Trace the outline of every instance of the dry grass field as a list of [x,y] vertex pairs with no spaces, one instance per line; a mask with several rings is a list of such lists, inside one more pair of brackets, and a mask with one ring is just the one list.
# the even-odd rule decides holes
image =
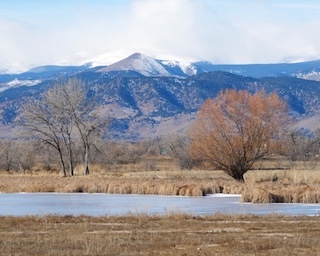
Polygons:
[[239,216],[217,215],[201,217],[179,214],[167,214],[169,215],[151,216],[144,215],[115,217],[102,217],[98,218],[83,216],[78,217],[66,216],[60,217],[56,216],[36,217],[0,217],[0,255],[113,255],[117,256],[126,255],[175,255],[179,256],[206,255],[269,255],[275,256],[296,255],[319,255],[320,249],[320,217],[293,217],[272,215],[264,216]]
[[214,193],[221,193],[242,194],[241,200],[245,202],[264,203],[280,202],[297,203],[320,203],[320,171],[315,164],[307,163],[297,163],[293,169],[289,162],[267,161],[255,165],[256,170],[248,171],[245,175],[245,182],[243,183],[234,180],[223,172],[218,170],[179,170],[173,160],[168,158],[157,158],[155,159],[146,159],[142,162],[137,164],[117,165],[100,166],[96,165],[91,166],[91,174],[87,176],[82,175],[82,168],[78,166],[73,177],[65,177],[54,171],[45,171],[39,167],[25,173],[0,171],[0,192],[70,192],[133,194],[149,194],[170,195],[201,196]]
[[243,184],[235,181],[221,171],[200,170],[182,171],[178,168],[172,160],[164,158],[156,161],[153,159],[138,164],[101,166],[96,165],[91,167],[91,174],[86,176],[82,175],[81,166],[76,168],[75,176],[71,177],[62,177],[61,173],[44,171],[40,168],[24,173],[16,173],[0,172],[0,192],[76,192],[99,193],[138,194],[182,195],[197,196],[202,196],[206,194],[219,193],[240,193],[243,189]]

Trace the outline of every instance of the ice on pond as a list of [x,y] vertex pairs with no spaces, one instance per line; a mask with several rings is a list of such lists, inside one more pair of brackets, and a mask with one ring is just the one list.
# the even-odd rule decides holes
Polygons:
[[136,214],[141,213],[151,214],[170,213],[174,212],[185,213],[196,215],[211,215],[216,213],[229,214],[257,214],[257,215],[274,213],[288,215],[320,215],[320,204],[288,204],[284,203],[262,204],[240,203],[240,195],[233,195],[217,194],[201,197],[169,196],[149,195],[129,195],[107,194],[69,193],[14,193],[10,194],[2,193],[0,196],[0,215],[24,216],[27,215],[72,215],[76,216],[83,215],[95,216],[114,215],[124,215],[130,213]]

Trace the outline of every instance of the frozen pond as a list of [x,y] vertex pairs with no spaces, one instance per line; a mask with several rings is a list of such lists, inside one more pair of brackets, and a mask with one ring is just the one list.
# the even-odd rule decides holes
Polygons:
[[145,213],[149,214],[177,212],[189,213],[195,215],[210,215],[215,213],[234,214],[245,214],[249,213],[258,215],[274,213],[290,215],[320,215],[320,204],[262,204],[240,203],[239,195],[227,195],[217,194],[208,196],[200,197],[165,196],[153,195],[133,195],[99,194],[73,193],[66,194],[60,193],[16,193],[10,194],[0,193],[0,215],[24,216],[25,215],[72,215],[76,216],[83,215],[97,216],[110,215],[124,215],[130,213],[136,214],[141,213]]

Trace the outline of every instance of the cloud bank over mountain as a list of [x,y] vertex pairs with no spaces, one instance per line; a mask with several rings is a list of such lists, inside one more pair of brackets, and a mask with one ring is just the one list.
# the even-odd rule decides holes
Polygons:
[[50,63],[59,64],[82,64],[89,61],[94,61],[106,65],[121,59],[133,52],[141,52],[159,59],[178,59],[186,61],[207,60],[218,63],[265,63],[278,62],[289,57],[293,60],[303,58],[314,59],[320,57],[320,24],[319,20],[320,4],[317,0],[307,0],[299,3],[288,0],[280,1],[272,0],[268,1],[232,0],[228,1],[210,0],[122,0],[116,1],[88,0],[78,1],[74,0],[40,1],[33,0],[25,1],[12,0],[0,2],[0,25],[1,29],[0,48],[0,70],[22,71],[29,68]]

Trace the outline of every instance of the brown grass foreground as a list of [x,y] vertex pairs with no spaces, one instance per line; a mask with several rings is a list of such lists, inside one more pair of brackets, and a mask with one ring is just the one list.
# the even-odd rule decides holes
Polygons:
[[251,215],[243,216],[216,215],[203,217],[197,217],[181,214],[166,214],[168,215],[150,216],[145,215],[114,217],[101,217],[97,218],[84,216],[77,217],[67,216],[61,217],[57,216],[35,217],[0,217],[0,241],[1,255],[137,255],[254,255],[319,255],[320,247],[320,217],[293,217],[272,215],[264,216],[255,216]]

